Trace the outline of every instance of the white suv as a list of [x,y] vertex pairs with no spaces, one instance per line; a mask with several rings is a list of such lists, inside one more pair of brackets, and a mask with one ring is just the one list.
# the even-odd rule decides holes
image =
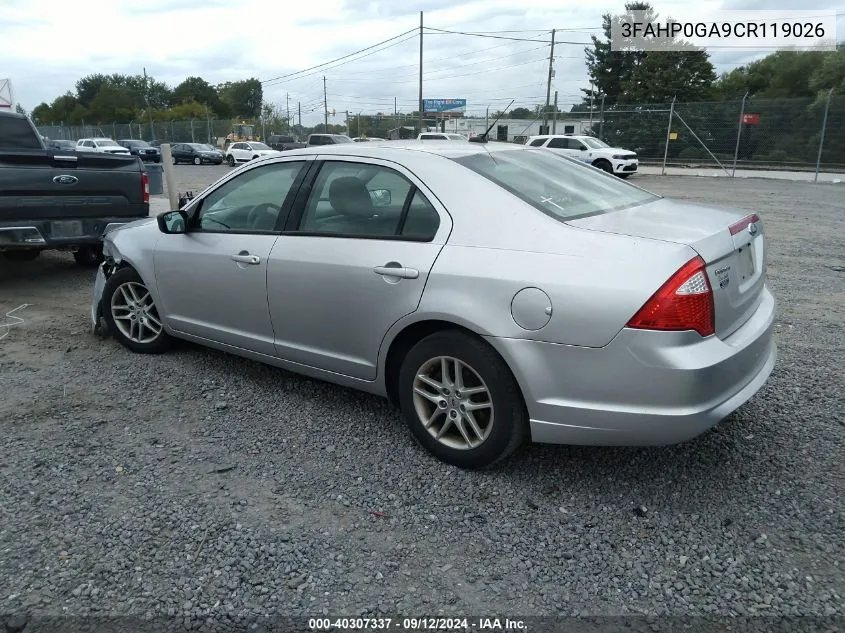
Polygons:
[[120,145],[115,141],[109,138],[100,137],[96,138],[91,138],[81,139],[77,141],[76,148],[76,152],[84,152],[105,153],[121,155],[131,155],[130,150]]
[[542,147],[555,151],[589,164],[625,179],[638,170],[637,154],[628,150],[611,147],[597,138],[589,136],[563,135],[543,135],[541,136],[530,136],[526,141],[526,146]]
[[468,140],[464,136],[456,133],[438,133],[426,132],[418,135],[417,140],[443,140],[464,141]]
[[255,141],[237,142],[230,144],[226,151],[225,160],[230,166],[234,167],[236,163],[245,162],[262,157],[270,155],[281,155],[282,153],[269,147],[269,146],[263,143]]

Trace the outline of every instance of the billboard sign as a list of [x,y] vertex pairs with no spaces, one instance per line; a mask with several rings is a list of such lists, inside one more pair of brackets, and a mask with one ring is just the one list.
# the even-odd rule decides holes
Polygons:
[[466,108],[466,99],[423,99],[423,105],[424,113],[427,114],[463,115]]

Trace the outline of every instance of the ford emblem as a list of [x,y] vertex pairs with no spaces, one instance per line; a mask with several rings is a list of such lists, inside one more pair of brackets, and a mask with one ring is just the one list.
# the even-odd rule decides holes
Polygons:
[[78,178],[74,176],[68,175],[60,175],[54,177],[53,180],[54,183],[64,185],[72,185],[78,183]]
[[749,234],[753,236],[757,234],[758,230],[758,228],[755,223],[751,223],[750,225],[749,223],[748,230]]

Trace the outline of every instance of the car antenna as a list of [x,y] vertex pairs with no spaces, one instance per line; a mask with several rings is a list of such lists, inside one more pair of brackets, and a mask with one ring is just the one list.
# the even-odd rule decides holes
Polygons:
[[514,103],[515,99],[513,99],[507,107],[499,115],[483,134],[479,136],[472,137],[468,140],[471,142],[483,143],[487,143],[490,130],[494,127],[505,113]]

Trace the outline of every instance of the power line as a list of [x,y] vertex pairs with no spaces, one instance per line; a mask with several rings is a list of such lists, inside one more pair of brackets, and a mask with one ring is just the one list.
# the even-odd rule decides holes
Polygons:
[[393,41],[412,33],[416,34],[417,29],[412,29],[405,32],[373,45],[364,48],[354,52],[324,63],[313,66],[302,70],[261,81],[262,84],[271,82],[290,77],[321,68],[333,63],[344,60],[377,47]]
[[[434,31],[437,33],[461,35],[467,36],[492,38],[499,39],[504,39],[518,41],[537,41],[524,38],[515,38],[504,36],[492,35],[476,32],[455,31],[451,30],[439,29],[431,27],[425,27],[429,30]],[[591,42],[576,42],[556,40],[556,44],[569,44],[582,46],[591,44]]]

